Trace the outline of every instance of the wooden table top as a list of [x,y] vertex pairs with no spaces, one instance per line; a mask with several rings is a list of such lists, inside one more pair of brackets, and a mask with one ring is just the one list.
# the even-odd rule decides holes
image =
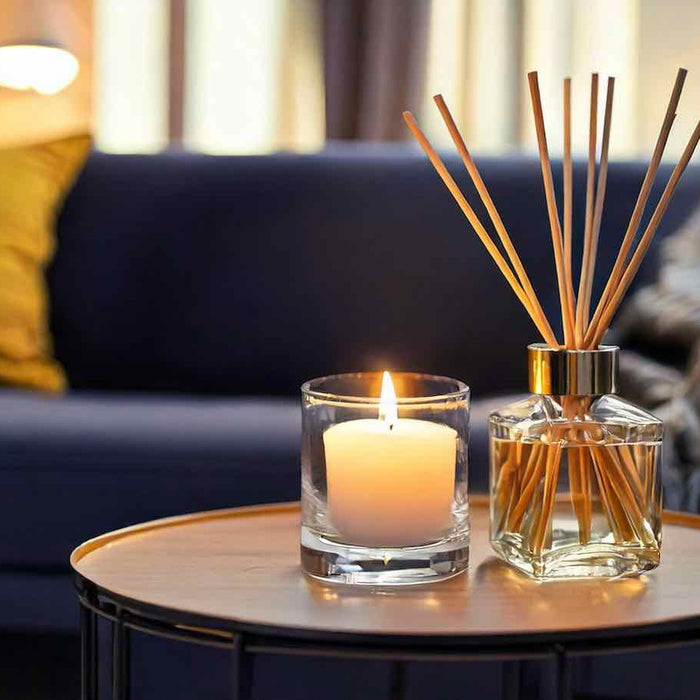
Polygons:
[[150,607],[174,616],[196,617],[207,629],[236,630],[319,640],[368,638],[442,640],[488,643],[503,640],[595,637],[599,634],[668,630],[669,626],[700,631],[700,517],[673,513],[665,514],[661,567],[645,576],[627,579],[535,582],[507,566],[494,556],[488,541],[488,509],[486,497],[471,498],[471,564],[467,574],[434,584],[385,589],[323,584],[305,577],[299,569],[300,506],[296,504],[242,508],[169,518],[110,533],[84,543],[73,552],[70,562],[78,575],[103,591],[127,600],[132,611]]

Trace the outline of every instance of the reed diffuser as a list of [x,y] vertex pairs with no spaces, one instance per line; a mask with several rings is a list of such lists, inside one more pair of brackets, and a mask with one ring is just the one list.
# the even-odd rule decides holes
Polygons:
[[493,225],[501,246],[490,236],[410,113],[403,113],[407,125],[545,340],[527,348],[531,396],[492,414],[489,421],[491,476],[491,543],[498,554],[519,569],[538,578],[633,575],[659,566],[661,539],[660,461],[663,425],[655,416],[617,396],[618,348],[600,344],[647,251],[700,138],[700,122],[695,129],[640,238],[638,232],[678,106],[687,71],[680,68],[650,162],[613,267],[603,291],[591,315],[595,264],[605,196],[615,78],[608,78],[597,179],[598,75],[592,75],[585,218],[580,276],[575,290],[573,275],[571,120],[571,79],[563,80],[564,149],[563,166],[563,216],[560,222],[549,155],[537,72],[528,75],[554,258],[563,329],[563,344],[555,335],[502,220],[442,96],[434,99],[457,149]]

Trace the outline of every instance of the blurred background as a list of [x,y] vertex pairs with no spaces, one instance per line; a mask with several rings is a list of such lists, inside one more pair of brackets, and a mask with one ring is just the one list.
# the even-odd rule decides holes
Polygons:
[[[527,70],[539,69],[552,152],[560,151],[561,78],[571,74],[574,87],[574,145],[580,153],[585,147],[588,74],[593,71],[617,76],[611,157],[631,159],[648,152],[655,139],[677,66],[685,65],[691,72],[667,157],[676,157],[700,110],[700,78],[693,74],[700,63],[700,3],[690,0],[254,0],[3,0],[0,18],[0,45],[33,41],[67,49],[80,63],[76,78],[64,89],[52,95],[5,89],[0,92],[1,142],[25,141],[91,126],[100,149],[115,152],[154,152],[171,145],[215,153],[264,153],[279,150],[317,150],[327,141],[344,140],[392,141],[408,139],[399,113],[410,107],[437,144],[446,145],[448,138],[430,101],[435,92],[443,92],[473,150],[493,154],[536,147],[525,77]],[[24,56],[0,59],[0,85],[4,62],[13,61],[26,71],[32,63]]]
[[[57,227],[58,255],[47,277],[58,358],[67,365],[73,389],[65,398],[26,396],[7,388],[0,410],[0,509],[11,522],[0,557],[0,700],[79,697],[77,606],[66,559],[70,546],[93,534],[172,513],[297,497],[299,432],[296,388],[309,368],[354,369],[358,356],[378,367],[408,351],[426,369],[468,368],[480,395],[524,387],[518,358],[531,327],[423,158],[393,158],[398,148],[371,149],[366,161],[341,148],[338,158],[245,160],[196,158],[115,158],[94,153]],[[590,72],[617,77],[610,158],[629,161],[646,158],[654,145],[679,65],[690,70],[665,158],[675,162],[700,115],[700,0],[0,0],[0,148],[90,130],[99,150],[111,153],[156,153],[170,148],[226,155],[317,151],[329,144],[412,142],[400,112],[411,109],[435,146],[453,147],[431,98],[442,92],[473,152],[490,157],[537,150],[525,73],[538,69],[551,154],[562,153],[562,78],[573,77],[574,152],[586,154]],[[700,170],[692,167],[664,225],[669,232],[681,231],[643,282],[661,281],[630,299],[630,313],[620,321],[620,344],[643,351],[626,376],[625,396],[656,410],[667,420],[666,495],[671,507],[700,512],[700,213],[683,229],[680,224],[697,205]],[[213,697],[228,682],[229,651],[205,650],[211,657],[160,640],[144,641],[133,659],[142,697],[185,698],[190,677],[198,677],[201,697]],[[697,650],[616,660],[579,675],[596,679],[608,698],[696,698]],[[538,166],[517,158],[484,158],[486,180],[507,216],[522,223],[521,242],[548,228]],[[611,230],[597,274],[608,273],[645,164],[612,167],[603,229]],[[496,672],[476,669],[471,682],[456,663],[451,686],[438,665],[426,664],[425,688],[475,687],[474,697],[496,697]],[[308,699],[304,677],[316,678],[319,661],[291,659],[286,674],[258,673],[272,688],[297,678],[284,697]],[[386,670],[379,665],[366,674],[326,664],[334,685],[316,682],[316,690],[358,688],[363,698]],[[523,245],[524,255],[556,307],[551,258],[537,245]],[[576,230],[583,231],[583,161],[577,175]],[[486,449],[486,421],[488,398],[474,417]],[[274,393],[269,404],[248,403],[247,394]],[[34,221],[38,210],[33,204],[16,207]],[[685,376],[691,347],[696,368]],[[4,245],[15,260],[20,246]],[[455,323],[467,308],[468,324]],[[150,394],[167,393],[161,405]]]

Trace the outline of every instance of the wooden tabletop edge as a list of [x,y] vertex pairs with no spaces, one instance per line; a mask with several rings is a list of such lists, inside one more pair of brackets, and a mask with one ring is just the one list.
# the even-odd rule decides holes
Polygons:
[[75,570],[78,563],[88,554],[100,548],[126,538],[168,528],[179,527],[185,524],[205,522],[228,518],[249,517],[296,512],[300,511],[300,501],[235,507],[196,512],[187,514],[171,516],[136,524],[105,533],[87,540],[74,549],[70,556],[70,564]]

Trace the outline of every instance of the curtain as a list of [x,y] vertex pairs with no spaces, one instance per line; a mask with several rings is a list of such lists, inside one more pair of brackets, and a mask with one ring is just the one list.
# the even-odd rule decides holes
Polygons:
[[[409,138],[400,113],[410,108],[436,146],[452,147],[431,97],[442,92],[472,150],[492,154],[537,148],[525,72],[538,69],[551,153],[561,154],[562,78],[573,77],[573,145],[578,156],[586,152],[590,72],[617,76],[611,138],[611,158],[647,156],[656,136],[678,65],[691,69],[666,156],[678,156],[700,110],[700,77],[693,74],[700,61],[700,3],[679,0],[335,0],[95,0],[95,119],[99,147],[109,150],[155,150],[180,141],[187,148],[226,153],[263,153],[281,149],[316,150],[328,140],[400,140]],[[179,32],[184,56],[173,55],[175,32]],[[173,99],[180,101],[179,121],[173,118]],[[181,85],[173,91],[173,74],[179,74]]]
[[325,134],[321,16],[321,0],[95,0],[96,87],[95,124],[98,147],[110,151],[157,151],[171,144],[214,153],[263,153],[283,149],[301,151],[322,148]]
[[326,138],[330,140],[400,140],[408,137],[400,115],[405,108],[420,109],[425,82],[426,54],[430,0],[326,0],[323,4],[323,24],[326,110]]

